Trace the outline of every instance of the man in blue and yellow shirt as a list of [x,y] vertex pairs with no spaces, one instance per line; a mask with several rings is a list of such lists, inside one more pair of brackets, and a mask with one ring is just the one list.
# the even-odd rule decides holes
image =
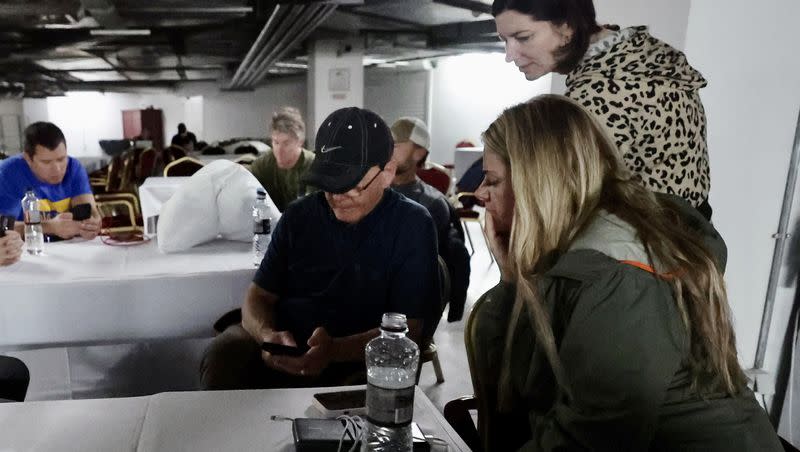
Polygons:
[[[13,216],[19,221],[15,227],[20,234],[24,233],[23,215],[21,201],[27,189],[32,188],[40,201],[40,209],[48,219],[43,224],[44,233],[66,239],[70,239],[79,235],[88,240],[94,239],[100,231],[101,218],[96,208],[87,174],[78,160],[67,155],[66,141],[62,131],[54,124],[47,122],[36,122],[26,128],[24,150],[23,154],[14,156],[0,162],[0,214]],[[81,221],[74,221],[70,209],[79,204],[91,204],[91,218]]]

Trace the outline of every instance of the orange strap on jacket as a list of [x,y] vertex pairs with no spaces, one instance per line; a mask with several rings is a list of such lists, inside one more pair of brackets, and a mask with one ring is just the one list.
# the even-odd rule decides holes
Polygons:
[[654,268],[644,263],[638,261],[628,260],[619,260],[620,263],[633,266],[650,273],[654,275],[663,279],[670,279],[674,277],[674,274],[672,273],[661,274],[656,272]]
[[650,273],[657,274],[654,268],[644,263],[638,261],[628,260],[621,260],[620,263],[634,266]]

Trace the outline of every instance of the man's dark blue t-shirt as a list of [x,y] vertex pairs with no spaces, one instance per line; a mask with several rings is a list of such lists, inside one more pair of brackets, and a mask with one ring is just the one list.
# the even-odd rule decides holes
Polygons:
[[380,203],[357,224],[351,225],[337,220],[321,191],[290,204],[275,227],[269,248],[254,278],[254,284],[280,297],[275,309],[277,329],[290,331],[298,343],[304,343],[316,327],[324,326],[332,337],[340,337],[361,333],[380,326],[382,314],[386,312],[404,313],[410,319],[423,319],[430,323],[440,308],[436,232],[432,219],[424,208],[392,190],[386,190]]

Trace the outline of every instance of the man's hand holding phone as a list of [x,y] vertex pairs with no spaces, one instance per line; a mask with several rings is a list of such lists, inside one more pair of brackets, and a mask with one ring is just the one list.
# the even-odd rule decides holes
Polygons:
[[75,221],[74,221],[72,212],[62,212],[53,218],[48,220],[44,223],[46,227],[45,232],[59,237],[63,239],[71,239],[80,234],[80,223]]
[[308,376],[315,376],[320,374],[328,365],[331,361],[330,350],[333,341],[325,329],[320,327],[316,329],[305,345],[298,347],[291,333],[285,331],[272,333],[264,338],[262,356],[266,364],[273,368],[293,375]]

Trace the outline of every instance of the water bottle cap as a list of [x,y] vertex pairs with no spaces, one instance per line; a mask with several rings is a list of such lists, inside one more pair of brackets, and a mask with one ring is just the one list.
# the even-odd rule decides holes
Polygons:
[[407,319],[405,315],[400,313],[385,313],[382,318],[381,329],[385,331],[394,332],[403,332],[407,331]]

